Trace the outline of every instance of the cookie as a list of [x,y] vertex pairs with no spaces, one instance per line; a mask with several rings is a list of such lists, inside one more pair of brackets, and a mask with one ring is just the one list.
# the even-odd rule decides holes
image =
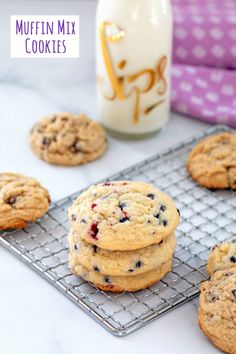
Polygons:
[[50,198],[47,190],[40,185],[39,182],[32,178],[27,177],[20,174],[10,173],[0,173],[0,229],[5,229],[22,228],[26,227],[28,222],[32,222],[41,217],[47,212],[50,202]]
[[232,267],[236,267],[236,235],[229,240],[219,245],[214,246],[210,255],[207,262],[207,271],[211,276],[215,271],[220,270],[227,269]]
[[87,242],[107,250],[112,250],[123,251],[134,250],[146,247],[152,244],[157,244],[174,232],[179,221],[179,213],[174,203],[171,198],[152,185],[141,182],[117,181],[113,181],[91,186],[88,190],[84,192],[77,198],[69,209],[69,218],[73,230]]
[[100,290],[114,292],[120,292],[127,291],[134,292],[151,286],[164,277],[165,274],[171,271],[172,263],[172,258],[163,264],[158,268],[142,274],[141,275],[127,276],[107,276],[102,274],[95,271],[90,271],[78,263],[74,268],[70,261],[70,256],[69,259],[69,263],[71,267],[73,273],[96,285]]
[[102,249],[94,245],[89,244],[74,232],[72,230],[69,235],[70,253],[70,262],[73,268],[79,263],[87,269],[93,271],[106,275],[121,276],[131,276],[141,274],[157,268],[171,258],[174,252],[176,245],[176,238],[174,234],[165,238],[165,239],[158,244],[151,245],[142,249],[133,251],[111,251]]
[[74,115],[67,113],[61,113],[52,115],[41,120],[33,127],[30,133],[30,142],[33,152],[40,158],[52,164],[67,166],[70,166],[84,164],[97,159],[104,153],[107,148],[107,142],[104,130],[100,124],[91,120],[82,114],[78,115]]
[[209,281],[202,283],[201,288],[201,292],[199,302],[199,323],[200,327],[205,334],[212,342],[212,343],[223,351],[230,354],[236,354],[236,268],[232,268],[222,271],[216,271]]
[[201,185],[210,189],[223,189],[227,188],[236,189],[236,134],[228,133],[222,133],[217,135],[211,136],[202,141],[197,145],[193,149],[188,157],[187,168],[193,179]]

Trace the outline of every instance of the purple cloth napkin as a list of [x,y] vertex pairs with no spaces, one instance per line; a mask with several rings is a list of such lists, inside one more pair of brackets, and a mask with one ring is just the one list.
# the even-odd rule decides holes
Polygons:
[[236,36],[236,0],[172,0],[174,11],[174,37],[172,85],[172,109],[181,113],[185,114],[213,123],[223,123],[236,127],[236,69]]

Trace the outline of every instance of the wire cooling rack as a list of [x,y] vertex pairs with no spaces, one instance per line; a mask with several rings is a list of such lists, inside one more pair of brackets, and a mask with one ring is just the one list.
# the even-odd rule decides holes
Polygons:
[[205,265],[210,248],[219,241],[223,241],[236,233],[236,201],[235,192],[229,190],[217,191],[211,191],[198,185],[189,177],[185,167],[187,156],[190,150],[200,139],[217,132],[230,131],[228,127],[218,126],[194,137],[162,154],[157,155],[133,166],[112,176],[107,180],[138,180],[154,184],[171,195],[181,212],[181,222],[177,231],[177,246],[174,258],[173,271],[150,288],[134,293],[111,294],[101,291],[91,284],[78,277],[72,275],[67,265],[68,248],[67,235],[69,228],[67,217],[67,209],[73,201],[81,192],[75,194],[53,204],[46,216],[22,231],[1,232],[0,243],[56,287],[79,307],[90,315],[114,335],[123,336],[128,334],[198,295],[200,282],[206,279]]

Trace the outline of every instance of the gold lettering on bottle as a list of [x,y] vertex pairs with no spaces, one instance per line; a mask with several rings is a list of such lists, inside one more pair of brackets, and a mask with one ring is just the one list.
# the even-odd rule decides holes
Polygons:
[[[108,43],[116,44],[123,40],[126,32],[111,22],[101,22],[99,29],[99,37],[102,51],[102,55],[111,86],[112,92],[111,96],[106,95],[102,87],[104,81],[102,77],[98,76],[98,83],[101,87],[104,98],[108,100],[116,100],[114,99],[124,100],[134,95],[135,97],[135,101],[133,119],[134,124],[138,124],[142,112],[141,107],[141,96],[153,89],[156,84],[157,88],[157,96],[164,96],[167,91],[167,81],[165,77],[165,71],[167,64],[167,56],[162,56],[158,62],[156,68],[152,69],[150,68],[144,69],[132,75],[120,76],[116,74],[116,70],[110,53]],[[147,115],[157,107],[161,105],[165,100],[163,97],[143,110],[144,115]],[[123,70],[127,64],[127,60],[120,60],[117,66],[118,70]],[[125,93],[124,88],[125,84],[129,84],[130,88],[129,92]],[[146,84],[142,84],[144,80]],[[110,34],[107,32],[110,31]]]

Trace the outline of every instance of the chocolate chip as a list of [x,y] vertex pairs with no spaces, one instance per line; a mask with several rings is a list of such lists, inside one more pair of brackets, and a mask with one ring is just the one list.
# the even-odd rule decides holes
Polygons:
[[100,272],[100,269],[96,266],[93,267],[94,271],[99,272]]
[[163,242],[163,241],[162,239],[159,243],[160,246]]
[[234,274],[231,272],[226,272],[228,273],[223,274],[228,277],[228,276],[232,276]]
[[111,283],[110,279],[108,278],[110,277],[104,277],[104,282],[107,283]]
[[129,269],[128,272],[132,273],[133,271],[134,273],[134,269]]
[[74,246],[75,251],[76,250],[78,250],[78,248],[76,244]]
[[135,265],[136,268],[140,268],[142,266],[142,262],[140,260],[136,262]]
[[86,220],[84,218],[80,220],[80,223],[85,223],[86,225]]
[[154,194],[151,194],[151,193],[147,195],[147,197],[153,200],[155,199],[155,198]]
[[180,211],[177,207],[177,211],[180,216]]
[[55,123],[57,116],[55,116],[51,118],[50,123]]
[[74,222],[78,219],[76,217],[73,213],[71,216],[71,220]]
[[125,217],[119,220],[120,223],[124,223],[130,220],[128,217]]
[[207,298],[208,302],[212,303],[220,299],[219,298],[215,293],[214,293],[210,291],[209,291],[207,295]]
[[160,207],[160,211],[164,212],[166,210],[166,206],[165,205],[161,205]]
[[6,200],[6,203],[10,205],[12,205],[16,202],[17,198],[16,196],[12,196]]
[[70,146],[70,151],[73,153],[77,153],[82,151],[80,145],[80,144],[78,140],[76,140],[73,145]]
[[93,245],[93,249],[94,253],[97,253],[98,247],[95,245]]
[[45,146],[49,146],[51,143],[51,139],[47,137],[44,137],[42,141],[42,144]]
[[159,219],[160,218],[160,214],[159,213],[153,216],[156,218]]
[[235,263],[236,263],[236,257],[235,256],[231,256],[230,258],[230,262]]
[[232,293],[236,300],[236,289],[231,291],[233,292]]
[[168,221],[167,220],[163,220],[162,223],[165,228],[168,224]]

